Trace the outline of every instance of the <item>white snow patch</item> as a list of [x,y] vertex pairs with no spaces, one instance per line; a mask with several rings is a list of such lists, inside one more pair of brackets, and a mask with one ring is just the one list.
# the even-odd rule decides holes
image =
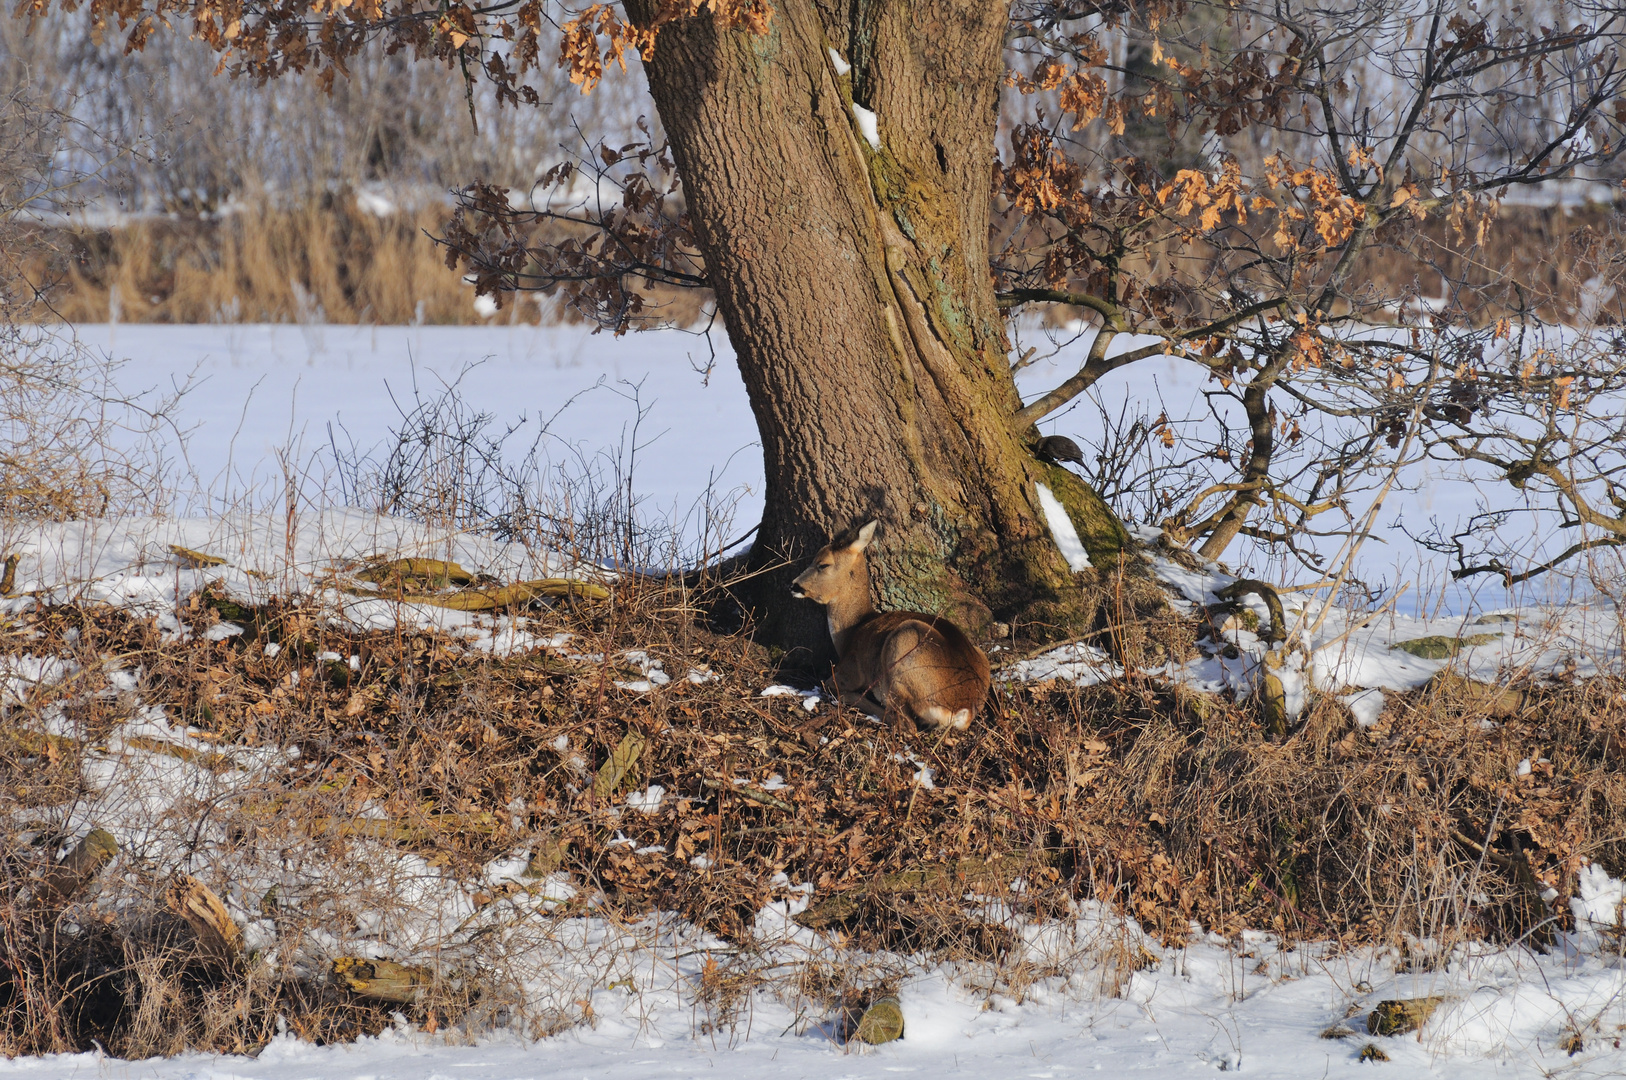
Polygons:
[[486,881],[493,885],[524,881],[526,871],[529,866],[530,853],[523,851],[503,856],[488,863],[484,868],[484,874]]
[[626,799],[626,805],[628,809],[641,813],[650,814],[657,812],[661,806],[666,790],[664,786],[657,784],[651,784],[647,789],[630,793]]
[[1056,544],[1066,562],[1075,573],[1091,567],[1090,559],[1065,508],[1045,484],[1036,484],[1039,501]]
[[241,625],[227,621],[221,621],[210,626],[203,635],[205,640],[211,642],[218,642],[243,633],[244,629]]
[[1577,933],[1591,944],[1599,944],[1600,932],[1610,934],[1619,942],[1626,911],[1626,883],[1611,877],[1604,868],[1596,864],[1587,864],[1577,874],[1577,895],[1570,900],[1570,907],[1576,923]]
[[851,65],[831,46],[828,51],[834,69],[838,77],[846,76],[851,72]]
[[878,129],[878,117],[874,112],[854,102],[852,108],[860,133],[873,150],[877,151],[881,150],[881,140]]
[[52,685],[79,671],[81,667],[71,659],[54,656],[35,656],[27,653],[0,657],[0,703],[8,705],[21,705],[34,687]]
[[791,686],[780,684],[773,684],[763,689],[759,695],[763,697],[786,696],[796,696],[800,698],[802,707],[809,712],[816,711],[822,700],[822,693],[818,690],[801,690]]
[[892,754],[892,760],[901,764],[909,764],[915,766],[916,770],[914,780],[919,786],[929,790],[935,789],[934,776],[934,770],[922,761],[911,752]]
[[1358,726],[1363,727],[1370,727],[1378,721],[1385,703],[1384,695],[1381,690],[1367,689],[1340,696],[1340,699],[1350,710]]
[[1052,679],[1065,679],[1086,686],[1110,680],[1123,675],[1123,670],[1104,650],[1081,642],[1058,647],[1033,658],[1015,663],[1002,669],[1002,676],[1015,681],[1042,681]]
[[354,198],[357,209],[364,213],[377,217],[387,217],[397,212],[397,206],[389,197],[379,190],[364,187],[356,190]]
[[634,692],[645,693],[670,682],[671,678],[663,669],[662,660],[651,658],[644,650],[629,650],[622,654],[623,659],[642,674],[644,678],[633,680],[616,680],[615,685],[621,689]]

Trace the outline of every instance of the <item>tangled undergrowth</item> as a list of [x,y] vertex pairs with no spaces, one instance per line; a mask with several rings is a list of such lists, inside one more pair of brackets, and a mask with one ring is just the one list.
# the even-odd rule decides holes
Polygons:
[[[1174,946],[1194,931],[1272,930],[1287,938],[1388,943],[1423,954],[1465,939],[1550,941],[1583,863],[1626,870],[1626,709],[1618,680],[1543,684],[1495,701],[1446,681],[1432,692],[1393,696],[1377,725],[1361,729],[1335,696],[1318,697],[1285,737],[1272,737],[1257,708],[1136,674],[1098,686],[1000,684],[974,729],[940,738],[885,729],[853,711],[760,692],[773,681],[773,657],[742,635],[708,631],[693,594],[656,581],[625,582],[609,601],[532,610],[530,629],[550,645],[502,658],[447,635],[403,628],[361,634],[296,601],[251,611],[208,591],[181,602],[189,636],[122,611],[58,606],[12,618],[1,643],[11,672],[41,656],[68,659],[61,680],[12,692],[0,738],[4,900],[0,910],[0,1050],[12,1054],[101,1047],[120,1055],[257,1048],[284,1026],[322,1042],[381,1030],[397,1009],[422,1024],[501,1022],[513,1003],[490,979],[438,980],[394,1004],[357,993],[326,967],[291,962],[296,943],[367,937],[367,891],[385,854],[413,854],[448,878],[475,883],[493,858],[528,852],[527,873],[503,884],[470,886],[476,907],[567,879],[571,888],[546,919],[637,918],[670,911],[748,950],[755,915],[789,883],[811,883],[811,901],[797,921],[855,950],[968,957],[1013,979],[1010,932],[966,905],[973,893],[1040,920],[1101,900]],[[90,820],[114,750],[206,775],[232,771],[245,753],[266,765],[218,795],[203,786],[153,807],[143,843],[86,863],[85,830],[131,823]],[[114,733],[153,705],[196,735],[185,747]],[[796,986],[827,1004],[851,997],[853,978],[805,970]],[[306,867],[296,886],[249,887],[250,866]],[[723,998],[750,984],[748,967],[696,990]],[[207,631],[224,619],[244,628],[233,637]],[[232,939],[251,920],[264,940]]]

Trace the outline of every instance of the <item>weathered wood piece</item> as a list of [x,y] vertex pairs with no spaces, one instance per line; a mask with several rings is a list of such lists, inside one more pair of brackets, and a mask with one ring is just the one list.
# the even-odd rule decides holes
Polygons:
[[1395,999],[1380,1001],[1368,1017],[1367,1026],[1370,1033],[1382,1036],[1398,1035],[1416,1031],[1424,1025],[1442,1003],[1450,999],[1442,994],[1410,999]]
[[334,983],[361,997],[400,1004],[413,1004],[435,987],[437,980],[433,973],[424,968],[404,965],[393,961],[355,957],[339,957],[331,963],[331,976]]
[[223,558],[173,544],[166,547],[177,559],[183,567],[190,569],[200,569],[227,565],[228,561]]
[[565,578],[544,578],[501,586],[496,585],[466,588],[447,593],[401,592],[372,591],[351,587],[342,587],[342,591],[354,596],[372,599],[384,599],[469,612],[488,611],[527,604],[543,598],[571,597],[597,601],[608,600],[611,595],[609,588],[597,583]]
[[878,998],[862,1012],[853,1030],[853,1037],[869,1045],[877,1045],[896,1040],[904,1035],[904,1020],[898,999],[890,994]]
[[243,945],[241,932],[218,896],[203,883],[183,874],[172,883],[166,894],[166,905],[190,926],[196,935],[200,953],[225,967],[235,967],[242,959]]
[[36,895],[41,903],[52,906],[66,904],[91,883],[118,853],[119,847],[115,838],[107,831],[99,828],[91,831],[54,866],[49,869],[42,878]]
[[419,588],[445,588],[454,585],[462,586],[476,583],[476,576],[462,568],[458,563],[426,558],[401,558],[373,563],[355,574],[359,579],[377,584],[394,584],[400,588],[409,582]]

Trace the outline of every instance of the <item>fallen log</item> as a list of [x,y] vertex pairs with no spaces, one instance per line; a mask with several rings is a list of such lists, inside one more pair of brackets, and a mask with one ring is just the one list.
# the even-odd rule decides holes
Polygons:
[[540,599],[569,597],[599,601],[608,600],[612,594],[608,588],[597,583],[565,578],[545,578],[502,586],[474,587],[443,593],[373,591],[350,586],[341,586],[342,592],[361,598],[385,600],[469,612],[491,611],[528,604]]
[[358,957],[339,957],[332,962],[331,975],[334,983],[360,997],[399,1004],[415,1004],[436,985],[437,979],[428,969],[409,966],[386,960],[367,959]]

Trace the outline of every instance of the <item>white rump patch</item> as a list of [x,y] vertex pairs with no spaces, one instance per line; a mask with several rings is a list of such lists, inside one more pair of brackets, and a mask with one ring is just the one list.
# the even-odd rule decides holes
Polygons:
[[1066,510],[1048,487],[1042,484],[1036,484],[1040,504],[1057,546],[1072,571],[1076,572],[1091,568],[1092,564],[1086,551]]

